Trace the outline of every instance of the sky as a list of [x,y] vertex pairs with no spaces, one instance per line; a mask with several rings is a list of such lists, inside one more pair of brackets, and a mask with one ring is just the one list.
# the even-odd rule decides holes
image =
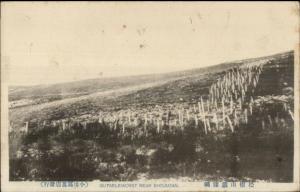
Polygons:
[[213,65],[229,61],[269,55],[295,49],[299,40],[299,8],[297,2],[184,2],[65,2],[4,2],[1,8],[1,63],[6,76],[5,80],[11,85],[26,85],[49,84],[94,78],[171,72]]

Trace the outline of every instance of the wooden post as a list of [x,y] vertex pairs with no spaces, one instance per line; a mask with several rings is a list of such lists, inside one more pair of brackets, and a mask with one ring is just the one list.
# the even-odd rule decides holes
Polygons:
[[281,127],[286,128],[286,123],[284,118],[281,118],[280,121],[282,125]]
[[273,123],[270,115],[268,115],[268,119],[271,126],[272,128],[273,124]]
[[136,116],[134,119],[134,126],[138,126],[138,120]]
[[219,130],[218,121],[217,114],[215,112],[213,115],[213,121],[214,121],[216,125],[216,129]]
[[243,88],[241,92],[242,94],[241,100],[244,101],[245,96],[245,92]]
[[245,122],[247,125],[248,121],[248,111],[246,107],[244,111],[245,118]]
[[9,123],[9,132],[12,132],[13,130],[13,124],[11,123]]
[[225,126],[225,112],[224,99],[222,99],[222,115],[223,123]]
[[195,125],[198,126],[198,119],[196,114],[194,115],[195,121]]
[[232,123],[229,117],[230,116],[226,116],[228,123],[232,132],[234,132],[234,127],[233,129]]
[[118,129],[117,128],[117,120],[115,120],[114,125],[114,130]]
[[207,100],[207,111],[209,112],[210,111],[210,107],[209,100]]
[[285,111],[287,111],[287,104],[285,102],[283,105]]
[[202,117],[204,117],[203,121],[205,130],[205,134],[207,134],[207,129],[205,116]]
[[208,127],[208,130],[211,131],[210,123],[209,119],[206,119]]
[[28,133],[29,124],[28,120],[26,123],[25,121],[25,133]]
[[128,118],[129,125],[131,125],[131,113],[129,111]]
[[238,125],[238,116],[237,118],[236,110],[234,110],[234,124],[235,126]]
[[188,122],[190,120],[189,111],[188,110],[186,111],[187,117]]
[[233,111],[233,101],[231,96],[230,103],[230,112],[232,115]]
[[183,126],[184,122],[184,110],[181,114],[181,123]]
[[103,119],[104,117],[102,112],[100,110],[99,115],[98,123],[99,121],[99,123],[103,123]]
[[144,120],[145,118],[144,127],[145,132],[147,129],[147,115],[145,114]]
[[293,120],[294,120],[294,116],[291,110],[289,110],[289,113],[292,119]]
[[201,95],[201,108],[203,113],[205,113],[205,111],[202,97]]
[[179,109],[178,111],[178,118],[179,124],[181,127],[181,113]]
[[181,115],[181,130],[184,130],[184,119],[183,114],[184,116],[184,111]]
[[66,125],[65,120],[62,120],[62,127],[64,131],[66,129]]
[[275,117],[275,122],[278,127],[279,121],[278,113]]
[[262,120],[262,128],[264,131],[265,127],[265,122],[266,121]]
[[209,100],[212,104],[213,102],[213,96],[214,98],[212,87],[211,86],[209,96]]
[[198,102],[198,106],[199,114],[202,114],[200,102]]

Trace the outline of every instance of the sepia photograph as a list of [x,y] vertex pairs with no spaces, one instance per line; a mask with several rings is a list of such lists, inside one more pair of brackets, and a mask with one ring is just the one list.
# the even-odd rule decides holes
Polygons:
[[48,191],[52,190],[113,191],[191,191],[221,190],[232,191],[246,190],[250,191],[263,190],[299,191],[299,87],[299,3],[295,2],[104,2],[46,2],[1,2],[1,191]]

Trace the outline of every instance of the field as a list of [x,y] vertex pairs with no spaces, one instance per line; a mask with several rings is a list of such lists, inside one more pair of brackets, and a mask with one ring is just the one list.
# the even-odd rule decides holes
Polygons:
[[227,63],[205,68],[164,74],[88,80],[47,86],[21,87],[11,87],[9,95],[10,107],[9,111],[10,125],[9,139],[10,143],[10,180],[134,180],[172,178],[183,180],[208,180],[212,179],[225,180],[260,180],[276,182],[293,182],[294,94],[294,60],[293,51],[270,56]]

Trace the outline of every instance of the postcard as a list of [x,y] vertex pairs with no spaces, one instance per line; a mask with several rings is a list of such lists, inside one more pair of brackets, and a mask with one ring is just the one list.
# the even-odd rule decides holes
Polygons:
[[299,26],[299,2],[83,2],[1,2],[1,192],[74,191],[228,191],[299,191]]

